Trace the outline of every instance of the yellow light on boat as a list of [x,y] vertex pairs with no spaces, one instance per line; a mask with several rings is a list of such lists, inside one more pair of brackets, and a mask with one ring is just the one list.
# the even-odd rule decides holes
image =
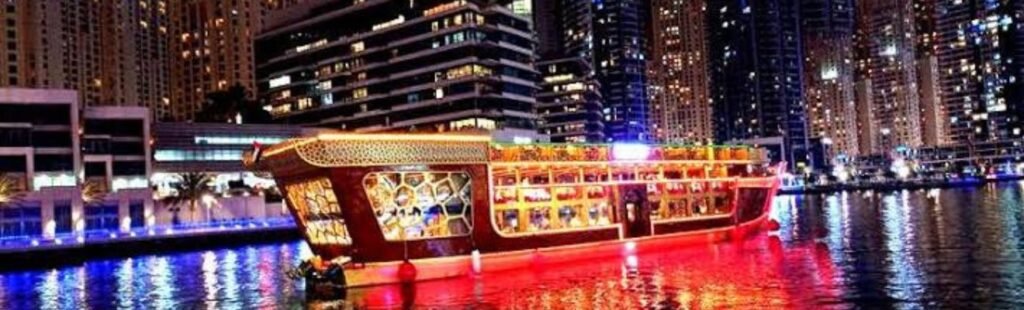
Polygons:
[[388,140],[407,141],[427,141],[450,142],[490,142],[492,137],[485,135],[463,135],[441,134],[350,134],[326,133],[316,136],[321,140],[339,140],[362,141],[384,141]]

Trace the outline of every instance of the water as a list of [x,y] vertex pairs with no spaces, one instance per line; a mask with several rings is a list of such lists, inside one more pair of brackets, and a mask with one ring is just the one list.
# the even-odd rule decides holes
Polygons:
[[97,309],[120,308],[170,309],[206,308],[211,309],[368,307],[373,308],[423,307],[428,308],[470,307],[524,309],[565,308],[850,308],[868,306],[872,308],[1024,308],[1024,214],[1024,183],[1006,183],[982,188],[900,192],[883,194],[852,193],[802,197],[781,196],[773,215],[783,226],[777,235],[765,235],[743,242],[734,242],[569,265],[547,266],[470,278],[425,282],[409,286],[393,286],[350,290],[344,300],[307,298],[301,283],[289,279],[283,274],[310,252],[299,242],[126,259],[93,261],[80,266],[49,270],[0,274],[0,309]]

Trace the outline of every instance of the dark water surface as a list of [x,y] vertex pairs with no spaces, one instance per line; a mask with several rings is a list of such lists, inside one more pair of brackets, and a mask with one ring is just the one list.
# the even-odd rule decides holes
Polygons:
[[413,285],[350,290],[344,300],[315,300],[306,296],[302,283],[288,279],[284,274],[310,252],[301,242],[90,262],[80,266],[51,270],[0,274],[0,309],[108,309],[112,308],[175,309],[329,308],[333,307],[380,308],[510,308],[515,309],[736,308],[1024,308],[1024,183],[1007,183],[977,188],[886,193],[850,193],[816,196],[780,196],[773,215],[783,226],[777,234],[767,234],[742,242],[733,242],[654,253],[641,253],[633,257],[588,261],[570,265],[543,265],[535,268],[473,278],[426,282]]

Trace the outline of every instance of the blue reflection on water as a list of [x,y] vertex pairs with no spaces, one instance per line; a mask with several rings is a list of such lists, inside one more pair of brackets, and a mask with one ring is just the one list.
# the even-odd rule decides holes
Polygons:
[[786,308],[848,307],[913,308],[950,307],[973,308],[1024,308],[1024,231],[1024,182],[963,189],[877,193],[855,192],[805,196],[780,196],[771,216],[781,223],[780,231],[742,242],[731,242],[659,253],[640,253],[626,257],[554,267],[536,268],[506,274],[419,283],[413,286],[349,290],[345,300],[307,300],[302,282],[288,279],[285,272],[312,254],[302,242],[95,261],[61,269],[0,273],[0,309],[180,309],[184,308],[239,309],[278,307],[382,306],[547,308],[718,308],[723,307]]

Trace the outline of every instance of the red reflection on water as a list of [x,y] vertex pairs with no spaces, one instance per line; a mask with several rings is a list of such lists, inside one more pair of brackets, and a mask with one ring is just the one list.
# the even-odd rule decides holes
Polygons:
[[[776,236],[761,235],[743,242],[730,242],[668,250],[640,251],[635,255],[558,264],[542,264],[515,271],[485,274],[477,277],[423,282],[407,285],[382,286],[349,290],[345,304],[358,307],[447,307],[468,305],[520,309],[553,308],[636,308],[640,307],[699,308],[739,307],[744,308],[774,308],[809,307],[835,300],[841,296],[841,290],[835,281],[841,277],[834,265],[826,246],[820,243],[790,244],[783,245]],[[332,305],[338,301],[314,302],[310,304],[313,308]]]

